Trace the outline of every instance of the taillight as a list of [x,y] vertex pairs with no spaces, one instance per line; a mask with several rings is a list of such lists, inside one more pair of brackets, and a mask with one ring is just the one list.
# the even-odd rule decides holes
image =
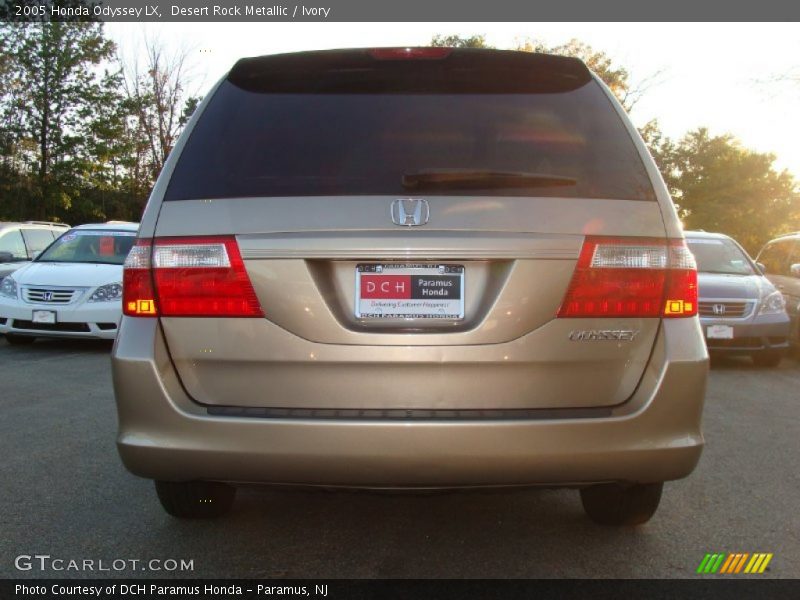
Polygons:
[[124,263],[123,274],[123,314],[130,316],[153,316],[157,315],[151,268],[151,241],[139,239],[128,254]]
[[697,277],[695,259],[682,239],[667,240],[655,238],[621,238],[586,236],[573,276],[557,317],[690,317],[697,314]]
[[402,47],[400,48],[376,48],[368,51],[369,55],[378,60],[408,60],[412,59],[431,60],[443,59],[449,56],[452,52],[452,48],[444,47]]
[[263,317],[263,312],[248,276],[235,237],[193,237],[189,238],[159,238],[151,247],[147,241],[138,242],[126,261],[123,279],[124,314],[132,316],[217,317]]

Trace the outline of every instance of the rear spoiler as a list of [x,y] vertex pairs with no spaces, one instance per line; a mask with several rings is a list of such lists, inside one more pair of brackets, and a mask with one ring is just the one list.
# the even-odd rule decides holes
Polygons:
[[239,60],[228,74],[227,80],[246,91],[265,93],[483,93],[491,94],[567,92],[583,86],[592,79],[591,72],[580,59],[546,54],[504,50],[423,48],[389,49],[366,49],[334,50],[281,54]]

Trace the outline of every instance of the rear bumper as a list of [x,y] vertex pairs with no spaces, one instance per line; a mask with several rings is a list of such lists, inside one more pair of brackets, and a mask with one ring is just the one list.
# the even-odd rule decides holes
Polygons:
[[[788,350],[791,327],[789,317],[785,314],[757,316],[753,321],[741,323],[735,321],[722,319],[702,318],[701,323],[709,351],[715,354],[752,354],[762,352],[780,352]],[[725,325],[732,326],[734,335],[733,339],[710,339],[706,336],[710,325]]]
[[358,487],[459,487],[512,485],[577,485],[606,481],[650,482],[677,479],[690,474],[699,459],[703,443],[700,425],[707,370],[707,356],[696,319],[674,319],[663,324],[651,360],[634,395],[602,417],[472,420],[265,418],[213,415],[187,397],[176,377],[155,319],[124,319],[112,360],[114,385],[119,414],[118,450],[126,467],[137,476],[165,480],[204,480]]

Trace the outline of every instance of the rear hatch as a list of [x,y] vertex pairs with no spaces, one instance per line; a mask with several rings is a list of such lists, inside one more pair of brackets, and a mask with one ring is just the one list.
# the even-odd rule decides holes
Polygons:
[[[589,266],[602,242],[624,257],[660,248],[668,260],[662,216],[646,171],[628,130],[603,89],[578,60],[534,54],[437,49],[432,51],[335,51],[240,60],[207,103],[175,165],[158,218],[155,243],[208,242],[207,236],[232,236],[263,315],[251,318],[165,316],[161,319],[172,360],[188,392],[201,404],[294,408],[469,409],[569,408],[607,406],[624,402],[634,390],[649,359],[660,322],[664,297],[657,290],[656,309],[630,298],[616,304],[584,298],[575,272],[580,258]],[[354,368],[363,373],[363,394],[351,394]],[[478,394],[447,393],[452,381],[472,387]],[[410,377],[403,393],[388,392],[395,378]],[[624,294],[625,278],[607,284]],[[570,288],[574,303],[564,302]]]

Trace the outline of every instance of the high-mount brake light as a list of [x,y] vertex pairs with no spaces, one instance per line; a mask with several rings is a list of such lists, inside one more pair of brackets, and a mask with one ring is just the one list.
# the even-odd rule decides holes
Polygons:
[[263,312],[248,276],[235,238],[230,236],[210,236],[185,238],[159,238],[151,246],[149,241],[139,240],[126,261],[123,279],[123,311],[128,316],[218,317],[264,317]]
[[380,60],[411,60],[415,59],[428,60],[437,60],[447,58],[452,52],[452,48],[442,47],[404,47],[399,48],[376,48],[368,51],[369,55],[375,59]]
[[668,318],[691,317],[697,314],[697,275],[695,261],[684,240],[651,238],[586,236],[573,277],[558,313],[557,317],[663,317]]

